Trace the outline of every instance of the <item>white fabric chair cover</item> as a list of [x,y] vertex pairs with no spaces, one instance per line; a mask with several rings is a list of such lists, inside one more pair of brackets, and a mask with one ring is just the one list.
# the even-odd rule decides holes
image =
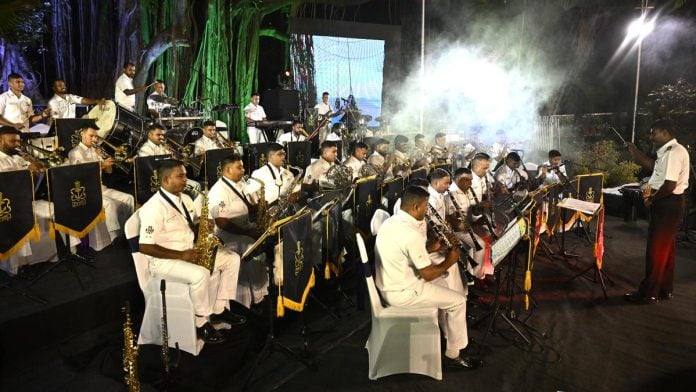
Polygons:
[[[152,344],[161,345],[162,341],[161,328],[162,313],[160,285],[160,280],[151,278],[148,268],[148,261],[145,255],[137,251],[140,226],[139,215],[137,211],[127,220],[125,227],[125,234],[131,249],[139,285],[143,293],[145,301],[145,309],[138,339],[138,344]],[[195,314],[190,295],[189,285],[184,283],[166,281],[166,294],[168,333],[169,337],[168,342],[169,347],[175,347],[177,342],[180,349],[194,355],[198,355],[204,344],[203,340],[197,338],[195,323]]]
[[377,209],[374,214],[371,220],[370,225],[372,234],[376,236],[380,227],[384,221],[390,217],[390,214],[386,211],[382,209]]
[[438,325],[438,308],[419,308],[409,309],[383,306],[369,267],[367,253],[364,241],[360,235],[356,233],[356,239],[363,264],[372,312],[372,320],[371,331],[366,343],[369,359],[369,379],[373,380],[389,375],[403,373],[423,374],[438,380],[442,380],[440,333]]

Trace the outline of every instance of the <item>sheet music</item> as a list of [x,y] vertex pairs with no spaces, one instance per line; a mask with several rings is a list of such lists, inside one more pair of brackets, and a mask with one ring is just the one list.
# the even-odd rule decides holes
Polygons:
[[598,211],[601,206],[599,203],[595,203],[573,198],[566,198],[562,200],[556,205],[564,208],[581,212],[586,214],[593,215]]
[[491,245],[491,262],[495,268],[517,244],[521,239],[523,234],[526,230],[526,221],[520,217],[517,221],[512,221],[510,226],[496,242]]

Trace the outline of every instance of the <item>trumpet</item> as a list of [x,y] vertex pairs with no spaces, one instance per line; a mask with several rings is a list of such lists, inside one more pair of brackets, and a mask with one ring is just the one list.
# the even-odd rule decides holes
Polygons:
[[26,142],[20,142],[21,146],[26,150],[26,154],[22,154],[25,159],[35,160],[29,155],[31,151],[41,154],[46,158],[37,160],[42,161],[46,161],[47,165],[52,168],[59,166],[65,161],[65,157],[61,155],[59,151],[64,151],[64,147],[59,147],[54,151],[52,151],[38,147]]
[[426,214],[426,220],[437,236],[447,248],[457,247],[464,251],[467,260],[472,267],[475,267],[479,264],[468,255],[467,246],[460,241],[454,236],[455,241],[453,244],[447,237],[455,233],[454,232],[450,225],[443,219],[431,204],[428,204],[428,209],[430,214]]
[[127,160],[130,156],[129,146],[125,144],[120,146],[116,146],[105,139],[97,135],[98,142],[99,140],[99,145],[104,144],[111,148],[114,152],[113,155],[113,159],[118,162],[122,162]]

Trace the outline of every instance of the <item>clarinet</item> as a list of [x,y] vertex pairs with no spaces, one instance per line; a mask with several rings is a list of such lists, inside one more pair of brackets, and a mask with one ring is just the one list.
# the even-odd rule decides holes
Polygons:
[[166,282],[163,278],[160,282],[160,287],[162,302],[162,313],[161,324],[162,340],[161,355],[161,359],[163,363],[165,373],[165,377],[168,377],[170,371],[169,362],[169,353],[168,338],[169,340],[168,331],[167,311],[166,302]]
[[463,224],[473,243],[476,251],[482,250],[481,246],[477,240],[470,224],[466,222],[466,218],[463,213],[458,203],[452,193],[449,193],[450,199],[456,211],[458,216],[458,220]]
[[472,267],[476,267],[478,264],[475,260],[468,255],[467,247],[455,237],[455,244],[451,243],[447,237],[449,235],[454,233],[454,232],[447,222],[443,219],[431,204],[428,204],[428,208],[437,221],[436,223],[427,213],[426,218],[435,232],[436,235],[440,238],[447,248],[458,247],[463,250],[468,262],[470,263]]
[[[494,230],[494,228],[489,217],[488,216],[485,211],[482,211],[482,218],[484,222],[484,223],[490,232],[494,239],[498,238]],[[471,193],[477,205],[480,203],[473,189],[474,188],[468,188]]]

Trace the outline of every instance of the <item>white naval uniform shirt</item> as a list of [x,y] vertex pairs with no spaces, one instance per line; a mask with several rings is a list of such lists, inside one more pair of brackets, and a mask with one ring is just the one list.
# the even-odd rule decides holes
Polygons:
[[[189,196],[183,193],[178,197],[160,188],[177,207],[178,211],[167,202],[158,191],[138,210],[141,223],[139,236],[139,242],[143,244],[155,244],[170,249],[180,251],[191,249],[194,244],[194,233],[189,225],[182,207],[186,208],[193,222],[198,218],[192,201]],[[145,255],[150,259],[156,258]]]
[[672,194],[682,194],[688,187],[690,165],[689,154],[685,147],[678,143],[675,137],[657,150],[657,158],[654,165],[653,172],[649,180],[650,187],[654,190],[659,190],[666,180],[675,181],[676,186]]
[[[428,188],[429,197],[428,202],[437,212],[442,219],[446,219],[447,206],[445,200],[447,196],[446,193],[440,193],[435,190],[431,185]],[[437,222],[437,219],[434,220]]]
[[352,170],[352,175],[353,179],[359,178],[360,176],[360,171],[362,167],[365,163],[363,160],[359,160],[353,156],[352,156],[348,158],[348,159],[344,161],[344,165],[348,167]]
[[384,221],[378,232],[375,245],[376,263],[375,284],[382,292],[396,292],[408,289],[413,289],[420,293],[425,282],[420,276],[418,271],[431,265],[431,261],[426,249],[426,238],[424,234],[426,222],[417,220],[405,211],[399,210],[395,215]]
[[[255,121],[260,121],[266,118],[266,113],[261,105],[254,105],[253,103],[249,103],[244,109],[245,116]],[[247,126],[247,132],[256,134],[263,131],[252,126]],[[266,140],[260,140],[257,142],[263,142]]]
[[283,194],[287,194],[288,190],[294,179],[294,175],[288,170],[282,167],[279,169],[270,164],[266,164],[266,165],[252,172],[251,177],[255,178],[264,182],[265,195],[265,199],[269,204],[275,201],[279,198],[279,193]]
[[81,104],[83,97],[77,95],[71,94],[66,94],[62,97],[56,94],[49,100],[48,105],[51,111],[51,116],[54,118],[75,118],[76,105]]
[[454,204],[450,198],[453,197],[458,205],[461,209],[461,211],[468,220],[471,216],[470,211],[470,207],[475,204],[472,197],[470,192],[464,192],[459,188],[455,182],[452,182],[448,190],[448,194],[446,195],[445,200],[447,215],[458,214],[457,210]]
[[528,176],[526,172],[520,168],[514,170],[505,164],[504,164],[495,172],[495,180],[500,183],[504,185],[508,189],[510,189],[516,184],[522,180],[527,180]]
[[[68,155],[69,165],[79,164],[93,162],[100,162],[104,159],[97,153],[96,149],[92,147],[88,147],[81,142],[77,146],[69,151]],[[107,188],[102,182],[102,191],[106,190]]]
[[1,151],[0,152],[0,172],[4,172],[20,170],[26,169],[30,163],[24,159],[19,155],[9,155]]
[[327,104],[322,101],[314,106],[315,109],[318,109],[317,112],[319,115],[323,115],[332,114],[333,110],[330,105]]
[[[472,171],[472,180],[471,189],[476,196],[476,198],[479,202],[482,201],[484,195],[486,195],[488,191],[487,181],[491,181],[489,177],[488,180],[484,177],[480,177]],[[476,203],[474,200],[473,202],[474,206]],[[484,176],[488,176],[487,172]]]
[[124,73],[120,75],[116,82],[115,87],[115,92],[114,94],[116,103],[121,105],[132,111],[135,111],[135,94],[130,95],[126,95],[124,91],[127,90],[131,90],[134,88],[133,83],[133,79],[129,77]]
[[292,131],[284,133],[277,138],[276,142],[280,144],[285,144],[289,142],[294,142],[305,141],[306,137],[302,134],[298,135],[293,135],[295,134]]
[[151,97],[154,96],[160,96],[158,95],[166,96],[163,94],[158,94],[157,92],[153,92],[153,93],[149,95],[146,101],[148,109],[160,112],[163,109],[171,106],[171,104],[156,101]]
[[318,182],[321,177],[327,173],[330,167],[335,163],[326,161],[321,157],[308,166],[305,171],[305,175],[303,183],[310,184],[316,181]]
[[[4,93],[0,95],[0,115],[4,117],[8,121],[15,123],[23,123],[28,124],[30,118],[33,114],[32,102],[30,98],[22,94],[18,98],[10,89]],[[26,127],[23,131],[27,131]]]
[[138,157],[143,157],[161,155],[171,155],[170,151],[163,145],[157,145],[148,139],[140,148],[138,151]]
[[[560,177],[555,170],[547,170],[546,176],[543,181],[540,185],[540,187],[546,186],[561,182]],[[551,165],[549,161],[546,161],[539,166],[538,171],[537,178],[540,175],[542,166],[550,167]],[[565,166],[562,166],[557,169],[567,178],[567,174],[566,171]]]
[[[209,215],[211,219],[222,218],[230,219],[233,224],[244,228],[252,226],[249,220],[249,209],[239,196],[232,190],[228,186],[225,181],[231,185],[244,197],[248,200],[251,205],[256,204],[256,199],[254,195],[247,191],[247,186],[243,181],[235,182],[223,176],[210,189],[208,195]],[[216,236],[224,235],[224,230],[215,225]]]
[[219,149],[221,148],[214,139],[211,139],[204,135],[199,138],[199,139],[195,141],[194,146],[194,155],[202,155],[206,151],[215,149]]
[[325,141],[342,141],[342,139],[340,136],[333,132],[330,132],[326,137],[324,140]]

